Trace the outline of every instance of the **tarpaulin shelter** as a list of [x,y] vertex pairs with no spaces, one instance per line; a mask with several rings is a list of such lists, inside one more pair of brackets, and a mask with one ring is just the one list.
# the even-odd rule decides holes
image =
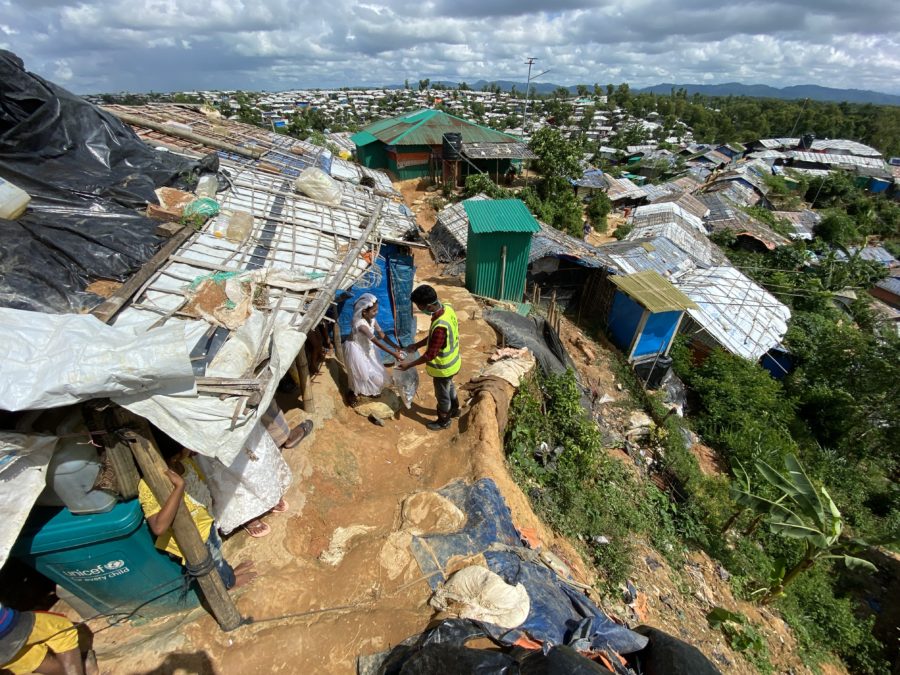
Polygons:
[[[167,105],[107,112],[26,71],[19,58],[0,51],[0,175],[31,193],[31,206],[18,221],[0,221],[5,246],[0,251],[0,268],[12,270],[0,280],[1,410],[21,413],[109,399],[117,405],[90,422],[92,433],[110,456],[129,462],[132,471],[117,474],[119,493],[133,498],[138,480],[130,452],[152,462],[143,452],[151,424],[177,442],[227,466],[259,439],[259,421],[284,373],[298,366],[307,335],[320,323],[339,292],[351,288],[370,271],[383,241],[413,247],[417,229],[409,210],[387,199],[388,190],[354,184],[354,175],[339,179],[340,204],[327,205],[293,191],[293,178],[309,165],[332,171],[338,161],[277,134],[206,115],[197,109]],[[1,444],[3,474],[0,479],[1,564],[36,498],[57,436],[51,431],[40,436],[23,414],[6,416],[24,427]],[[164,227],[137,210],[158,206],[158,189],[173,186],[189,189],[212,177],[216,206],[208,220],[177,221]],[[247,230],[241,235],[229,235],[229,220],[238,212],[246,214]],[[27,472],[32,479],[9,482]]]

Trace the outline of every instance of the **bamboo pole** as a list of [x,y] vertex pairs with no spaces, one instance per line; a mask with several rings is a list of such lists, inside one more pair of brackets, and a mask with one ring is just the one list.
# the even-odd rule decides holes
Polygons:
[[217,139],[202,135],[167,124],[159,123],[140,116],[116,110],[108,111],[127,124],[144,127],[168,135],[198,143],[205,146],[222,150],[245,157],[257,160],[263,156],[264,152],[237,146]]
[[315,412],[315,404],[310,381],[309,365],[305,345],[301,349],[295,361],[299,377],[299,386],[302,399],[301,404],[302,409],[309,413]]
[[[119,407],[115,413],[117,423],[126,429],[124,435],[147,483],[159,503],[163,505],[173,490],[172,483],[165,474],[167,467],[155,443],[148,423],[143,419]],[[229,631],[238,627],[242,621],[240,614],[225,587],[220,575],[214,566],[209,565],[209,569],[196,577],[203,595],[222,630]],[[182,499],[172,525],[173,536],[187,563],[193,567],[206,566],[210,554]]]

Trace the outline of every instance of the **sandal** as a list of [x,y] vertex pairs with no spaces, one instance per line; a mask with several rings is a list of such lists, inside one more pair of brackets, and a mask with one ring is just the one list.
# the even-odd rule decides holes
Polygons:
[[283,447],[286,449],[291,449],[295,447],[305,438],[310,434],[313,429],[313,420],[306,420],[291,431],[289,436]]
[[274,513],[283,513],[288,511],[289,507],[288,503],[285,499],[281,498],[277,504],[270,510]]
[[241,526],[246,531],[248,535],[254,538],[261,538],[267,536],[271,531],[271,527],[267,524],[257,519]]

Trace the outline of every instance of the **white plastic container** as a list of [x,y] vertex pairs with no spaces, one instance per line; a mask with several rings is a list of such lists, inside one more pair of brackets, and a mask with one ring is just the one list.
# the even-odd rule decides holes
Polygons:
[[[101,513],[112,509],[117,500],[115,496],[107,492],[91,489],[101,469],[101,464],[96,448],[88,442],[87,429],[80,423],[74,423],[71,418],[59,426],[57,431],[62,437],[48,465],[46,478],[47,486],[38,498],[37,503],[41,505],[64,505],[74,514]],[[84,435],[70,436],[82,432]]]
[[253,227],[253,217],[250,213],[243,211],[234,211],[228,218],[228,223],[225,236],[230,242],[237,243],[241,243],[247,239]]
[[13,220],[18,218],[23,214],[31,200],[30,195],[25,191],[0,177],[0,219]]
[[194,193],[200,198],[208,198],[215,199],[218,189],[218,180],[215,174],[203,174],[199,179]]

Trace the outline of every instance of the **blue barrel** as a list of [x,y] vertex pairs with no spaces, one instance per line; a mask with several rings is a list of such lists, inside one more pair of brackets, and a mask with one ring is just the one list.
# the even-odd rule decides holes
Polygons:
[[181,565],[154,546],[155,538],[145,522],[139,500],[119,503],[109,512],[86,515],[74,515],[65,508],[38,507],[33,510],[13,550],[12,554],[92,607],[98,613],[129,613],[135,610],[134,618],[150,618],[193,607],[199,603],[194,590],[184,591],[184,571]]

